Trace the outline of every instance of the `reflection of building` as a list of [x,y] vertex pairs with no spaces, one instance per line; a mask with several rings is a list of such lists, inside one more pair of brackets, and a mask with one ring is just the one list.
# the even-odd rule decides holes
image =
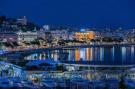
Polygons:
[[75,38],[79,40],[88,40],[96,38],[95,37],[95,33],[92,31],[89,31],[85,32],[76,32],[75,34]]
[[85,50],[86,49],[82,48],[80,50],[80,61],[85,61],[86,60],[85,57]]
[[80,50],[79,49],[75,49],[75,61],[79,61],[80,59]]
[[86,61],[89,61],[91,57],[91,48],[86,48],[85,51],[85,57]]
[[[100,61],[103,61],[104,59],[104,48],[101,47],[100,50]],[[114,47],[112,48],[113,54],[114,56]]]

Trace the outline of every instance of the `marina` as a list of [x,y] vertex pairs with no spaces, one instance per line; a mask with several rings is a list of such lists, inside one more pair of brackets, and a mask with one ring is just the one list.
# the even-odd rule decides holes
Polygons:
[[[132,46],[123,46],[101,47],[103,46],[97,47],[81,48],[63,49],[57,50],[45,51],[41,53],[34,54],[24,57],[25,59],[24,60],[26,61],[10,61],[9,65],[10,65],[10,69],[8,67],[7,69],[9,72],[10,76],[9,76],[3,72],[5,71],[3,69],[1,73],[2,79],[4,75],[5,76],[4,78],[5,82],[10,82],[8,81],[15,82],[15,83],[12,84],[9,83],[10,87],[14,88],[15,87],[17,86],[18,88],[22,87],[23,89],[27,89],[26,86],[29,89],[32,89],[32,86],[35,86],[34,89],[41,89],[39,88],[48,89],[107,89],[118,89],[124,85],[120,85],[125,83],[125,87],[131,89],[135,86],[135,64],[134,66],[135,59],[134,61],[135,55],[135,45],[130,45]],[[11,67],[12,66],[14,66],[18,68],[21,72],[17,75],[15,70],[14,67],[12,68]],[[11,69],[13,69],[14,69],[14,72],[11,72]],[[1,62],[2,66],[6,61],[5,62]],[[0,85],[0,87],[5,87],[3,86],[5,85]],[[21,65],[22,63],[23,65],[19,67],[18,65]],[[15,86],[16,83],[18,84],[20,84]],[[1,84],[4,82],[1,81]],[[25,83],[21,83],[21,81],[23,82]],[[13,76],[14,74],[14,77],[10,77]],[[24,78],[20,77],[23,76]],[[5,68],[6,70],[6,65]]]

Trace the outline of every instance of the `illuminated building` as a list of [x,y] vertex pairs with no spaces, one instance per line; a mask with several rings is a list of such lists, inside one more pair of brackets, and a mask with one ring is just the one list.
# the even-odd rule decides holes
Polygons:
[[75,35],[74,35],[77,40],[88,40],[96,38],[95,37],[95,33],[92,31],[89,31],[85,32],[76,32]]
[[29,32],[31,31],[25,32],[20,31],[17,33],[18,37],[18,42],[20,43],[25,41],[26,42],[30,42],[35,40],[36,38],[37,40],[37,32]]
[[44,31],[49,31],[50,30],[50,26],[48,25],[44,25],[43,28]]
[[0,41],[9,42],[16,42],[17,40],[17,34],[12,32],[0,32]]
[[56,31],[51,31],[51,33],[53,37],[54,38],[59,40],[63,39],[64,40],[68,40],[69,36],[68,31],[64,30],[54,30]]

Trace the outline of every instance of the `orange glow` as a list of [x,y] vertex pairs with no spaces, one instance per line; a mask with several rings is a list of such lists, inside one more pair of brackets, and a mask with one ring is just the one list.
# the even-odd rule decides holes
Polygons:
[[79,49],[75,49],[75,61],[79,61],[80,59],[80,53]]
[[75,38],[79,40],[81,40],[86,39],[86,40],[90,39],[94,39],[95,37],[95,33],[93,31],[89,31],[87,32],[76,32],[75,34]]
[[87,61],[90,60],[91,56],[91,49],[90,48],[86,48],[85,53],[85,57]]

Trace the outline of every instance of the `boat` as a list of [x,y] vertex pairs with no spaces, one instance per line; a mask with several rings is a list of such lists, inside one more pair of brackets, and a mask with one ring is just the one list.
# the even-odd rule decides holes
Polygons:
[[33,84],[32,81],[28,80],[24,80],[19,77],[8,77],[8,78],[11,83],[11,84],[15,85],[12,87],[20,89],[22,88],[25,89],[37,89],[38,87]]
[[66,79],[61,77],[62,78],[57,78],[55,79],[57,84],[57,87],[60,88],[64,89],[69,88],[68,83],[67,85]]
[[86,89],[89,87],[89,81],[80,77],[76,77],[78,76],[71,78],[71,82],[72,86],[73,86],[78,89],[83,89],[81,88]]
[[12,83],[8,78],[0,78],[0,89],[9,89],[14,88],[15,85],[13,84]]
[[28,80],[22,82],[24,89],[39,89],[39,86],[35,85],[34,84],[32,81],[26,81]]
[[125,78],[124,82],[127,88],[132,89],[134,89],[135,87],[135,81],[131,80],[133,79]]
[[119,83],[118,79],[114,78],[110,78],[110,79],[105,80],[106,86],[110,88],[108,89],[119,89]]
[[8,77],[8,79],[12,85],[15,85],[12,87],[17,88],[23,88],[23,86],[22,81],[20,77]]
[[[96,89],[94,88],[99,89],[104,89],[106,86],[104,82],[105,81],[97,80],[91,80],[89,83],[89,88],[92,89]],[[109,89],[110,89],[110,88],[109,87]]]

